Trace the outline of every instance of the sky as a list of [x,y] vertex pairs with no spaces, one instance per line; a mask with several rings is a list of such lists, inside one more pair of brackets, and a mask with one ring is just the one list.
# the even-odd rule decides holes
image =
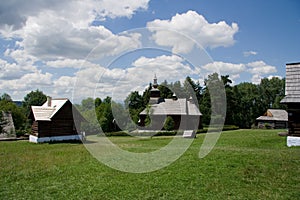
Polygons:
[[97,97],[104,98],[110,95],[115,101],[122,102],[131,91],[137,91],[141,92],[146,88],[156,75],[159,83],[166,80],[170,83],[178,80],[182,81],[188,76],[202,84],[204,79],[210,74],[216,72],[222,75],[229,75],[234,84],[245,82],[259,83],[262,78],[285,77],[285,63],[300,62],[300,11],[300,1],[294,0],[163,0],[89,0],[82,1],[72,0],[50,0],[46,1],[34,0],[21,1],[12,0],[0,3],[0,94],[7,93],[15,100],[23,100],[24,96],[30,92],[37,89],[54,98],[68,98],[76,102],[88,97]]

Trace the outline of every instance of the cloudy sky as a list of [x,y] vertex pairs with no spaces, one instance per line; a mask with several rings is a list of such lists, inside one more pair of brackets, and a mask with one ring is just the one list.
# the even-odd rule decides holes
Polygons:
[[196,81],[202,81],[209,74],[215,72],[224,75],[228,74],[235,84],[242,82],[248,82],[259,83],[261,78],[274,76],[285,77],[285,63],[300,62],[300,36],[300,2],[296,0],[247,0],[243,1],[237,0],[122,0],[87,0],[83,1],[71,0],[30,0],[24,1],[12,0],[0,3],[0,93],[7,93],[15,100],[22,100],[25,95],[31,91],[38,89],[53,97],[65,97],[78,101],[83,98],[112,96],[114,100],[121,101],[133,90],[142,91],[152,80],[156,73],[159,82],[166,80],[170,82],[178,80],[184,80],[186,76],[190,76]]

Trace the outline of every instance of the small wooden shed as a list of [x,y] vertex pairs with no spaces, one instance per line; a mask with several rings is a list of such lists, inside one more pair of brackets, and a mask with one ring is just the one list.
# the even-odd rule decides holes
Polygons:
[[51,97],[47,97],[47,101],[41,106],[31,106],[31,113],[29,117],[32,121],[32,129],[29,140],[36,143],[43,142],[57,141],[70,140],[81,140],[82,138],[80,127],[81,122],[85,120],[84,119],[79,112],[67,98],[52,99]]
[[256,117],[256,121],[258,128],[270,128],[274,129],[287,128],[288,124],[288,115],[287,111],[280,109],[268,109],[263,115],[257,118]]

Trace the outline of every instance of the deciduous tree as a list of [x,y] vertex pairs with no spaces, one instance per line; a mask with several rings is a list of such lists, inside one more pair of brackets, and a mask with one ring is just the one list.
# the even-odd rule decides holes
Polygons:
[[23,101],[22,104],[22,105],[25,110],[26,117],[27,116],[28,116],[31,110],[31,106],[41,106],[47,99],[46,95],[41,91],[37,89],[38,90],[32,91],[25,96]]

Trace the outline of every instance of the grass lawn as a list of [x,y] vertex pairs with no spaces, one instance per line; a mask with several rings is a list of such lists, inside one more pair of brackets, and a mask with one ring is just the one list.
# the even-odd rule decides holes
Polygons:
[[[202,159],[198,158],[199,150],[205,135],[198,135],[188,150],[176,161],[167,167],[151,173],[139,174],[126,173],[109,168],[92,157],[82,144],[68,143],[46,144],[32,144],[27,141],[7,142],[0,142],[0,199],[191,199],[300,199],[300,147],[294,147],[290,148],[286,147],[286,138],[277,136],[278,130],[237,130],[223,132],[215,147],[208,156]],[[151,139],[146,139],[127,137],[111,137],[110,139],[122,148],[135,152],[143,152],[152,151],[167,144],[171,139],[167,137],[155,137]]]

